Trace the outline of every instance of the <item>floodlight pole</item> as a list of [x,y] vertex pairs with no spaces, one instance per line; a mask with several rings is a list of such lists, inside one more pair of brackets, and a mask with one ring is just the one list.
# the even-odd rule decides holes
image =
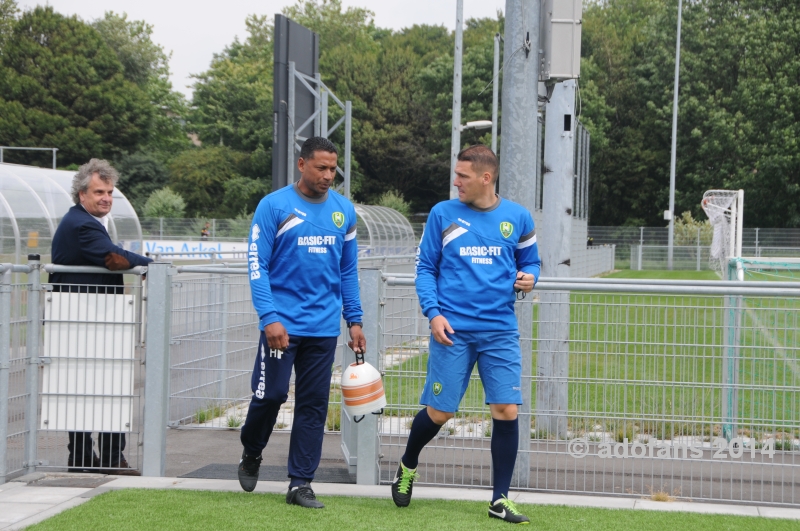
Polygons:
[[498,112],[499,88],[499,80],[498,76],[499,72],[499,64],[500,42],[501,37],[499,32],[495,34],[494,45],[493,84],[492,119],[492,133],[491,147],[492,151],[497,155],[497,134]]
[[[539,163],[537,159],[539,135],[537,129],[539,61],[540,2],[528,0],[506,0],[503,60],[503,78],[502,87],[504,140],[500,148],[500,174],[499,185],[500,195],[520,204],[533,215],[535,209],[536,187],[535,168]],[[530,378],[523,377],[521,387],[523,404],[519,408],[519,448],[512,485],[518,488],[527,488],[530,483],[530,460],[531,396],[532,390]],[[533,375],[532,353],[533,321],[532,303],[516,304],[516,312],[520,336],[520,347],[522,354],[522,375]]]
[[455,176],[455,171],[456,159],[460,149],[461,115],[461,95],[462,73],[463,17],[463,0],[457,0],[457,11],[455,35],[454,62],[453,91],[453,100],[451,134],[451,158],[449,182],[450,184],[450,199],[458,197],[457,190],[453,185]]
[[681,28],[682,0],[678,0],[677,34],[674,82],[673,107],[672,134],[672,139],[670,169],[669,212],[668,243],[668,269],[673,270],[674,224],[676,166],[677,136],[678,101],[679,87],[680,54]]

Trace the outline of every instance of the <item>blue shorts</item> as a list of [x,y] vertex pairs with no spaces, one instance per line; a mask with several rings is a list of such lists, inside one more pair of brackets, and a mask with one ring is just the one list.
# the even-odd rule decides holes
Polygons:
[[470,332],[458,331],[454,334],[447,334],[454,343],[451,347],[440,344],[431,335],[426,380],[420,400],[421,404],[430,406],[442,412],[456,412],[460,402],[466,392],[474,365],[478,363],[478,370],[484,389],[486,404],[522,404],[521,383],[521,360],[518,332]]

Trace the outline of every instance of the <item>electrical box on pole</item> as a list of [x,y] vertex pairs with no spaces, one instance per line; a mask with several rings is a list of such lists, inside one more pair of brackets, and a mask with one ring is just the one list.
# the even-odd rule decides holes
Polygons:
[[540,35],[541,64],[540,73],[540,81],[560,81],[568,79],[576,79],[580,77],[581,34],[582,16],[582,0],[541,0]]

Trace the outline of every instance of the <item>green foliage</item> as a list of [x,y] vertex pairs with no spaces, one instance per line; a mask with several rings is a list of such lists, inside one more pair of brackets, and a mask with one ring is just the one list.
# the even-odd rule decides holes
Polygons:
[[190,126],[197,133],[204,144],[226,146],[241,153],[241,170],[248,176],[264,179],[271,174],[272,121],[272,113],[264,110],[272,108],[273,60],[272,35],[273,29],[272,18],[252,15],[246,21],[248,36],[244,43],[236,40],[221,53],[215,56],[209,70],[195,77],[193,102],[195,109],[190,116]]
[[166,187],[155,191],[150,195],[145,204],[143,210],[144,217],[155,218],[180,218],[184,217],[186,205],[183,197]]
[[168,75],[168,57],[162,47],[152,42],[151,37],[153,30],[152,26],[143,21],[128,21],[127,14],[118,15],[112,11],[108,11],[103,18],[95,21],[91,24],[104,39],[107,45],[113,49],[124,69],[124,76],[141,87],[148,85],[152,77]]
[[410,216],[411,212],[411,205],[405,201],[403,195],[394,190],[390,190],[381,195],[377,205],[394,209],[406,217]]
[[133,151],[144,139],[152,119],[153,111],[146,94],[136,85],[125,79],[122,66],[114,53],[95,30],[75,17],[68,18],[54,12],[51,7],[39,7],[24,13],[13,25],[13,30],[4,44],[0,66],[0,144],[58,147],[60,164],[84,163],[92,157],[113,158],[127,151]]
[[251,220],[250,216],[255,210],[260,200],[268,193],[270,188],[266,180],[259,180],[238,176],[223,183],[224,193],[224,197],[223,204],[229,213],[229,216],[237,215],[244,216],[247,221],[248,228]]
[[145,204],[152,193],[167,186],[169,182],[169,174],[165,165],[154,155],[140,152],[123,157],[117,166],[120,176],[117,186],[125,195],[139,215],[143,213]]
[[258,202],[268,190],[268,184],[263,180],[255,180],[244,176],[249,160],[248,155],[224,146],[215,146],[183,151],[168,164],[171,176],[170,187],[186,199],[188,214],[197,217],[203,216],[221,218],[232,218],[244,212],[253,212]]
[[[748,198],[745,221],[748,226],[800,227],[800,150],[795,140],[800,132],[800,91],[797,81],[800,70],[800,28],[796,23],[800,15],[800,4],[781,0],[702,0],[684,3],[679,103],[676,212],[690,210],[694,216],[703,217],[699,203],[705,189],[745,189]],[[648,225],[656,225],[668,199],[676,19],[676,4],[653,0],[611,0],[589,4],[584,12],[582,92],[585,120],[592,134],[591,223],[603,225],[622,224],[628,218],[640,218]]]
[[674,225],[674,244],[679,246],[696,245],[698,241],[698,230],[700,245],[705,246],[710,245],[713,235],[713,228],[707,219],[703,221],[693,219],[690,211],[685,211],[680,218],[676,219]]
[[19,10],[15,0],[0,0],[0,57],[3,53],[4,45],[6,40],[10,37],[16,16]]
[[173,90],[169,77],[169,55],[165,53],[162,46],[155,44],[152,40],[153,27],[144,21],[129,21],[126,14],[118,15],[113,12],[106,12],[104,18],[95,21],[91,24],[100,34],[108,46],[113,49],[123,67],[125,78],[139,86],[147,95],[153,109],[153,120],[147,132],[146,144],[152,150],[173,154],[189,147],[189,140],[180,122],[188,115],[188,107],[182,94]]

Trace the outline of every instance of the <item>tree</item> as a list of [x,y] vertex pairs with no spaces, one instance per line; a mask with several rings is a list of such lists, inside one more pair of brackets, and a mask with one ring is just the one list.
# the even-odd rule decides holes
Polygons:
[[146,145],[152,150],[173,154],[189,147],[190,142],[181,124],[188,114],[188,107],[182,94],[172,90],[172,85],[169,79],[169,61],[171,54],[167,54],[161,46],[154,43],[151,38],[153,27],[145,22],[128,20],[126,14],[119,15],[109,10],[102,19],[95,20],[92,25],[100,34],[108,46],[113,49],[123,67],[125,78],[134,83],[146,93],[153,107],[153,121],[147,132]]
[[144,213],[145,204],[154,192],[167,186],[169,182],[169,174],[164,164],[156,157],[151,154],[141,152],[123,157],[117,166],[120,176],[117,186],[125,195],[138,214]]
[[405,201],[403,195],[394,190],[390,190],[382,194],[377,205],[393,209],[402,214],[403,216],[408,217],[411,215],[411,205]]
[[[795,140],[800,132],[800,92],[797,81],[800,77],[800,29],[795,22],[800,18],[800,4],[784,0],[700,0],[684,3],[682,34],[676,196],[676,211],[689,211],[700,217],[700,199],[704,191],[712,188],[744,189],[746,193],[745,222],[746,226],[779,227],[800,227],[800,150]],[[675,40],[677,5],[656,0],[609,0],[589,4],[584,14],[582,80],[585,122],[592,133],[591,220],[592,224],[619,224],[634,220],[657,225],[668,202]]]
[[2,55],[5,43],[11,35],[16,16],[19,10],[15,0],[0,0],[0,55]]
[[232,218],[245,211],[252,212],[259,201],[267,191],[267,183],[262,180],[258,181],[243,176],[241,171],[248,161],[247,155],[224,146],[214,146],[188,150],[178,155],[169,165],[171,176],[170,187],[185,198],[189,215],[197,217],[204,216],[222,218]]
[[230,147],[235,150],[250,154],[251,159],[248,174],[253,177],[266,178],[271,174],[272,114],[269,110],[272,106],[272,22],[265,17],[251,16],[247,18],[248,37],[243,44],[236,40],[220,54],[215,56],[208,71],[195,76],[193,104],[197,108],[191,115],[190,125],[199,136],[203,143]]
[[59,160],[62,164],[83,163],[93,157],[113,159],[126,152],[134,151],[146,137],[153,113],[146,94],[138,87],[124,78],[123,69],[116,56],[95,30],[74,17],[68,18],[54,12],[51,7],[39,7],[25,13],[14,23],[12,34],[5,44],[0,63],[0,144],[59,147]]
[[143,210],[144,217],[157,218],[180,218],[184,217],[185,207],[185,202],[181,196],[170,189],[166,187],[155,191],[151,194],[147,200]]

